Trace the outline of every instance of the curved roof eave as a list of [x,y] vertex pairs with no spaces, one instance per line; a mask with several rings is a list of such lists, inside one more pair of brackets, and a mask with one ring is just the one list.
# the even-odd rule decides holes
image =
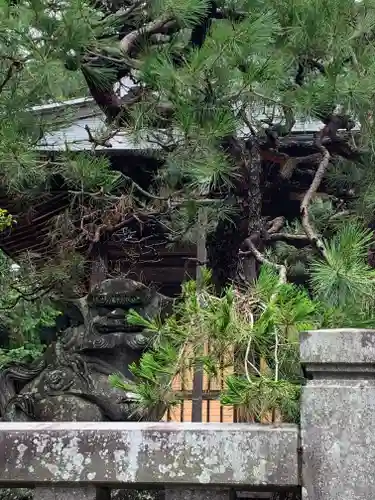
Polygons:
[[[39,151],[52,152],[64,151],[68,149],[72,151],[90,151],[93,147],[89,140],[86,127],[88,127],[93,135],[99,136],[108,130],[104,115],[99,109],[92,98],[80,98],[71,100],[34,107],[31,111],[41,117],[53,117],[65,112],[71,112],[71,124],[60,126],[56,125],[56,129],[46,134],[37,147]],[[110,147],[97,146],[96,151],[105,151],[109,154],[124,151],[135,154],[154,154],[161,149],[157,144],[149,142],[146,138],[137,141],[129,131],[123,129],[113,137],[109,139]],[[299,140],[311,140],[312,135],[321,129],[324,125],[321,121],[312,119],[297,119],[290,136]],[[267,116],[260,112],[256,118],[261,120]],[[245,128],[242,133],[246,136],[250,131]],[[355,130],[359,130],[359,124]]]

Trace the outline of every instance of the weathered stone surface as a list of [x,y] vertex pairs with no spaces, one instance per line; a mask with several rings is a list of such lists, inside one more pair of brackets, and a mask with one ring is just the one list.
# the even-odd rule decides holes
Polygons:
[[0,416],[5,421],[96,421],[159,420],[165,411],[162,405],[151,412],[145,411],[140,412],[132,395],[110,385],[108,375],[119,372],[126,378],[132,378],[129,367],[133,362],[137,362],[150,344],[150,333],[140,326],[129,324],[127,319],[130,309],[134,309],[142,316],[149,318],[167,315],[172,308],[173,300],[160,294],[141,283],[128,279],[107,279],[91,291],[88,296],[77,301],[80,307],[84,323],[77,326],[67,328],[57,342],[51,345],[40,359],[31,364],[12,363],[0,370]]
[[165,500],[165,493],[164,489],[162,490],[145,490],[123,489],[116,490],[111,490],[111,500]]
[[33,500],[96,500],[96,488],[94,487],[70,488],[68,487],[36,487],[33,493]]
[[4,486],[15,481],[20,485],[33,482],[39,484],[66,481],[72,483],[89,484],[93,482],[105,484],[164,484],[168,485],[185,484],[193,485],[205,484],[229,487],[233,485],[298,485],[297,449],[298,445],[298,429],[295,425],[273,426],[238,424],[219,424],[121,423],[108,422],[94,423],[22,423],[3,423],[0,429],[0,481]]
[[218,490],[214,489],[210,490],[204,489],[189,489],[175,488],[173,489],[167,489],[165,493],[165,500],[230,500],[230,490]]
[[301,342],[300,351],[302,364],[317,365],[346,364],[350,365],[367,364],[373,364],[375,359],[375,330],[361,329],[332,329],[330,330],[322,330],[303,332],[300,338]]
[[301,360],[309,376],[313,377],[304,388],[301,405],[301,425],[303,456],[303,470],[304,498],[311,500],[373,500],[375,496],[375,477],[374,473],[375,449],[375,330],[350,330],[316,331],[302,334],[301,353]]

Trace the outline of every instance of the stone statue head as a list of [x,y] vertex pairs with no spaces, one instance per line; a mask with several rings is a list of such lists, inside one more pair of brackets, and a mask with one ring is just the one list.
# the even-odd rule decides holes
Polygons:
[[135,351],[144,350],[150,342],[149,336],[143,327],[128,323],[129,311],[134,310],[146,319],[152,319],[158,316],[164,317],[171,310],[172,300],[147,287],[143,284],[129,279],[106,279],[88,294],[84,308],[86,315],[85,322],[86,330],[83,345],[84,349],[94,348],[111,349],[121,346]]
[[[162,318],[172,310],[173,300],[160,294],[141,283],[128,279],[106,279],[78,302],[84,321],[83,325],[67,328],[59,340],[48,348],[40,363],[30,369],[28,377],[26,366],[13,366],[0,372],[0,391],[7,395],[6,400],[0,402],[0,411],[3,415],[11,402],[35,420],[129,420],[134,412],[134,401],[130,402],[131,397],[120,390],[111,387],[108,378],[112,373],[121,373],[126,380],[131,378],[130,365],[137,362],[152,341],[150,333],[142,326],[129,324],[128,317],[131,308],[147,319],[152,319],[158,316]],[[137,413],[136,420],[141,417]]]

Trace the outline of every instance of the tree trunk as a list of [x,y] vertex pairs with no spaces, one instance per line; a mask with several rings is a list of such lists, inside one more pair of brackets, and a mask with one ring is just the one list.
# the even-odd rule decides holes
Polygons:
[[228,141],[226,149],[238,167],[238,175],[235,179],[234,186],[228,194],[234,197],[236,201],[233,207],[234,212],[229,219],[225,218],[219,220],[215,231],[207,236],[207,256],[213,276],[213,282],[219,294],[226,285],[236,279],[237,275],[239,259],[239,251],[243,242],[248,236],[261,229],[261,212],[262,196],[260,188],[261,168],[261,160],[258,148],[254,146],[250,147],[245,143],[233,138]]

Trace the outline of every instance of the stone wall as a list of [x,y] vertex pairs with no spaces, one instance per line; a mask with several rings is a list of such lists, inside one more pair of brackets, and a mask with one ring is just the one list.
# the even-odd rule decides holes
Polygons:
[[109,422],[43,423],[2,423],[0,430],[0,486],[11,487],[35,486],[33,500],[109,500],[112,488],[161,488],[165,490],[165,500],[233,500],[233,490],[261,490],[265,492],[278,489],[278,500],[295,500],[298,496],[298,487],[302,486],[303,500],[373,500],[375,496],[375,476],[373,470],[375,456],[375,330],[338,329],[303,333],[301,337],[301,362],[307,376],[301,403],[301,428],[291,425],[208,424],[132,423]]
[[0,482],[6,486],[16,482],[19,486],[32,483],[41,485],[67,481],[72,484],[89,485],[94,481],[101,484],[152,485],[168,486],[176,484],[203,485],[270,485],[293,486],[298,484],[298,428],[293,425],[271,426],[231,424],[194,424],[95,422],[55,423],[3,423],[0,428],[0,457],[4,457],[0,462]]

